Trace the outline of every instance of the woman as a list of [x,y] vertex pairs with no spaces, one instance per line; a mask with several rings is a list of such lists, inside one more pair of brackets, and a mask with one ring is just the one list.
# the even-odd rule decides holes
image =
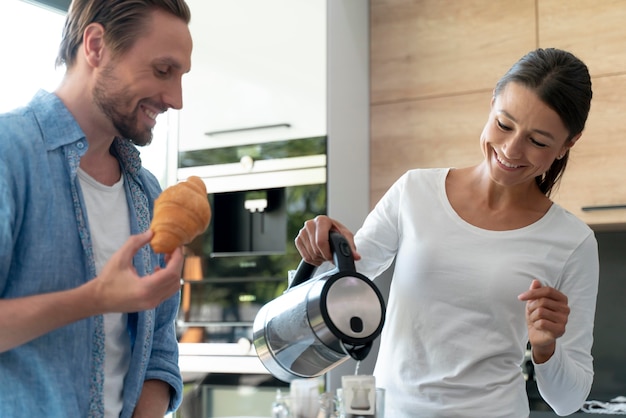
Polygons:
[[373,279],[395,262],[386,320],[375,370],[377,385],[386,389],[386,416],[391,417],[528,417],[529,409],[521,367],[528,340],[532,347],[532,359],[540,393],[560,416],[578,411],[589,393],[593,377],[591,347],[599,267],[596,241],[592,229],[548,198],[566,167],[569,150],[581,137],[592,97],[590,76],[584,63],[568,52],[556,49],[538,49],[527,54],[506,73],[495,87],[489,116],[480,138],[484,160],[474,167],[409,170],[387,191],[355,236],[338,221],[322,216],[306,222],[296,239],[296,245],[304,260],[315,265],[332,258],[328,244],[328,230],[338,230],[352,243],[358,271]]

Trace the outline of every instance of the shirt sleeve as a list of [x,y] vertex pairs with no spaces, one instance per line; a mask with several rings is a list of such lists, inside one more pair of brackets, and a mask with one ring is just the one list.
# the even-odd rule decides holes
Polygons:
[[169,298],[156,308],[155,313],[155,324],[154,335],[151,354],[146,373],[145,380],[157,379],[165,382],[169,384],[171,388],[170,402],[168,412],[176,410],[182,401],[182,391],[183,387],[181,374],[178,364],[178,345],[176,337],[175,322],[180,296],[180,291],[177,294]]
[[560,416],[568,415],[580,409],[590,392],[593,379],[593,359],[591,353],[593,341],[593,328],[599,277],[599,263],[597,242],[592,232],[574,252],[566,267],[563,279],[557,288],[567,296],[570,311],[565,334],[557,340],[555,353],[547,362],[534,365],[539,391],[543,398],[554,410]]
[[393,262],[399,247],[400,233],[399,209],[408,176],[406,173],[395,182],[383,196],[372,211],[366,218],[363,225],[355,235],[355,244],[362,259],[355,263],[357,270],[364,275],[373,279],[383,273]]
[[[168,383],[171,388],[168,412],[176,410],[182,401],[183,384],[178,361],[179,356],[178,349],[178,343],[176,335],[176,321],[180,299],[180,291],[160,304],[155,310],[153,343],[145,376],[145,380],[157,379]],[[150,209],[152,218],[154,207],[154,201],[161,191],[160,186],[154,175],[147,170],[142,169],[143,183],[149,190]],[[165,260],[163,255],[158,255],[158,262],[161,267],[165,267]]]
[[[12,187],[9,182],[13,175],[9,157],[10,154],[4,145],[0,143],[0,295],[2,295],[6,285],[8,278],[9,271],[13,256],[13,249],[14,239],[13,235],[14,221],[16,214],[16,208],[15,197],[12,193]],[[9,140],[4,137],[0,137],[0,141],[4,142]]]

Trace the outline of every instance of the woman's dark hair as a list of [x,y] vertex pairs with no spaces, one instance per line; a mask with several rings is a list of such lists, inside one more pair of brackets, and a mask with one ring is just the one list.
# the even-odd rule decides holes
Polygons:
[[[516,82],[535,92],[541,100],[558,114],[568,131],[569,135],[566,142],[570,141],[583,130],[589,113],[592,96],[591,80],[587,66],[579,59],[569,52],[553,48],[537,49],[528,53],[512,66],[509,70],[497,83],[494,92],[495,97],[499,94],[509,82]],[[548,197],[559,181],[566,167],[569,155],[569,151],[560,159],[556,159],[546,173],[535,178],[541,191]]]
[[189,24],[190,19],[190,11],[184,0],[73,0],[69,8],[63,31],[62,38],[56,63],[57,66],[65,64],[68,69],[74,64],[78,48],[83,43],[83,34],[87,26],[92,23],[99,23],[105,28],[105,40],[111,49],[113,56],[118,56],[129,50],[137,38],[143,34],[151,12],[155,9],[159,9],[178,17]]

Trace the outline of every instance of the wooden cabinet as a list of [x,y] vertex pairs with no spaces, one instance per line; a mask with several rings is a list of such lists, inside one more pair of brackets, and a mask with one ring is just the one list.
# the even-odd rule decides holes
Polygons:
[[191,72],[183,78],[183,95],[184,107],[178,114],[178,147],[180,151],[325,135],[326,117],[326,0],[309,0],[302,2],[287,0],[188,0],[192,15],[190,28],[194,42]]
[[535,47],[535,0],[510,0],[504,4],[487,0],[419,0],[411,1],[371,0],[371,105],[402,100],[417,100],[421,98],[486,90],[492,90],[495,82],[522,53]]
[[488,0],[454,1],[429,0],[405,1],[371,0],[371,182],[370,205],[374,205],[394,181],[408,169],[422,167],[461,167],[477,163],[482,156],[479,146],[479,137],[489,112],[489,105],[495,83],[522,54],[535,47],[535,0],[516,0],[507,2],[506,9]]
[[555,200],[596,229],[626,228],[626,208],[619,207],[626,204],[626,165],[622,162],[626,156],[626,145],[622,138],[626,134],[622,122],[626,113],[626,99],[623,93],[626,86],[626,52],[623,41],[626,37],[626,27],[622,24],[626,19],[626,1],[616,0],[597,2],[589,0],[575,0],[564,2],[557,0],[539,0],[538,5],[538,30],[540,46],[546,47],[557,45],[572,52],[586,62],[592,75],[593,97],[589,118],[581,140],[571,151],[570,164],[566,171],[560,188],[554,196]]
[[[572,150],[569,164],[560,187],[553,195],[554,200],[597,229],[626,227],[626,209],[597,210],[598,206],[626,206],[626,168],[622,161],[626,156],[626,146],[621,137],[626,134],[621,123],[626,113],[626,51],[623,40],[626,36],[626,0],[607,0],[600,3],[592,0],[520,0],[507,2],[504,8],[501,3],[488,0],[456,1],[427,0],[413,1],[371,0],[371,184],[370,204],[374,205],[393,182],[408,169],[419,167],[460,167],[476,163],[480,159],[479,136],[488,114],[490,96],[495,83],[519,57],[537,47],[557,47],[569,50],[586,62],[592,76],[594,96],[586,129],[580,141]],[[584,212],[583,207],[597,208]]]
[[[593,80],[593,90],[592,109],[582,137],[570,152],[570,159],[560,187],[553,197],[556,201],[589,224],[598,229],[614,228],[620,224],[626,225],[626,166],[623,162],[626,158],[626,143],[623,139],[626,135],[623,122],[626,112],[626,101],[623,96],[626,89],[626,74],[623,75],[597,78]],[[613,207],[613,209],[601,209],[606,206]],[[591,209],[586,211],[582,208]]]
[[624,40],[626,36],[626,0],[605,0],[601,1],[587,0],[539,0],[537,25],[538,29],[538,44],[543,47],[554,46],[568,50],[580,57],[588,66],[593,77],[612,75],[626,72],[626,50],[624,46]]
[[410,168],[437,167],[462,167],[475,164],[481,160],[482,156],[479,143],[479,137],[490,110],[491,90],[477,93],[379,105],[371,115],[371,205],[375,204],[394,181]]

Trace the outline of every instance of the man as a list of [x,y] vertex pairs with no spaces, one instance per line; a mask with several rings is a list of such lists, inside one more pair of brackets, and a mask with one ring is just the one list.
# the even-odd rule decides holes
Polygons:
[[153,202],[161,191],[155,177],[142,167],[135,145],[149,145],[157,115],[171,108],[182,108],[181,78],[190,68],[192,42],[188,27],[190,12],[183,0],[74,0],[69,9],[57,63],[66,63],[66,74],[55,94],[39,91],[28,106],[0,116],[0,417],[162,417],[180,404],[182,390],[174,322],[177,313],[183,255],[180,248],[165,257],[154,253],[149,246]]

